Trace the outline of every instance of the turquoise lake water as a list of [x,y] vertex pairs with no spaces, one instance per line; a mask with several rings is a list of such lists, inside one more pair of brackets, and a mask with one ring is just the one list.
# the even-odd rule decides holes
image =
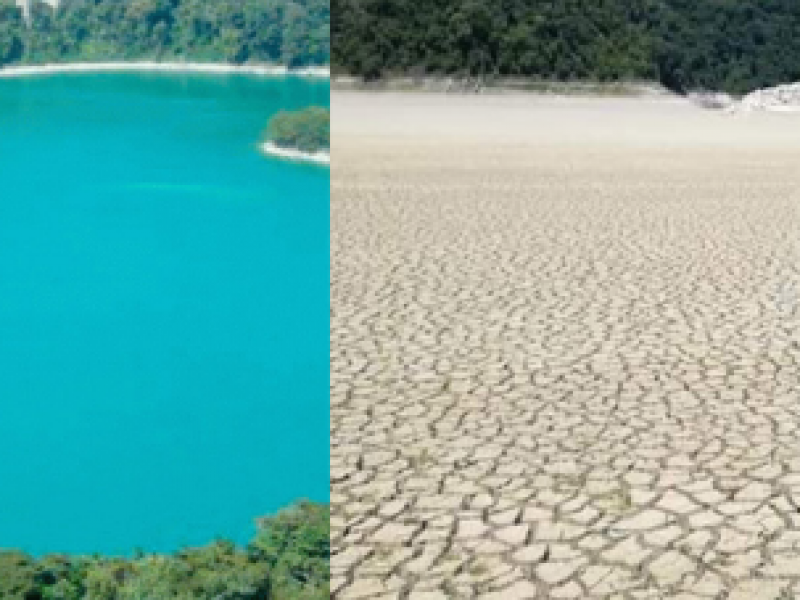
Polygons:
[[255,147],[271,113],[312,104],[329,105],[329,83],[290,78],[263,79],[237,76],[103,74],[0,80],[0,517],[0,547],[17,547],[33,553],[169,551],[222,536],[244,543],[254,534],[253,518],[273,512],[300,497],[328,501],[329,173],[325,168],[280,162],[260,155]]

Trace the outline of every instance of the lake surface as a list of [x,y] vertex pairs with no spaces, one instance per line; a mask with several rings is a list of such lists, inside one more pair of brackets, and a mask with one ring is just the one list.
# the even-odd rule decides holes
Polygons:
[[255,147],[271,113],[313,104],[329,105],[329,83],[289,78],[262,79],[238,76],[104,74],[59,76],[0,81],[0,547],[33,551],[129,553],[135,548],[162,552],[209,541],[219,535],[245,543],[255,531],[253,520],[302,497],[328,501],[329,176],[325,168],[287,163],[263,157]]

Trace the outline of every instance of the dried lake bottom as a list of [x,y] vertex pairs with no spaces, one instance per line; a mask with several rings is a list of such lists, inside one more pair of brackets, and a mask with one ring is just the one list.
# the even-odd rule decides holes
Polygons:
[[791,115],[730,115],[706,112],[674,99],[551,99],[528,96],[459,96],[334,93],[331,229],[331,402],[332,595],[338,599],[570,598],[770,600],[800,595],[800,164],[799,118]]

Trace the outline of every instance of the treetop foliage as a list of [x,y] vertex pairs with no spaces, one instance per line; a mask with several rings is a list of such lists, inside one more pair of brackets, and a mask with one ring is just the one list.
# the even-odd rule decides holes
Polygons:
[[261,522],[258,533],[248,548],[240,549],[230,542],[218,541],[201,548],[186,549],[173,555],[140,555],[131,559],[53,555],[35,559],[17,551],[0,551],[0,598],[7,600],[323,600],[329,598],[329,506],[303,502]]
[[0,0],[0,65],[17,63],[36,64],[52,62],[132,60],[184,60],[282,64],[292,67],[329,64],[330,54],[330,8],[327,0],[67,0],[55,11],[47,4],[36,0],[32,6],[30,27],[25,25],[21,12],[13,0]]
[[793,0],[493,0],[332,0],[333,69],[371,79],[393,75],[519,76],[560,81],[587,80],[606,82],[625,80],[655,80],[676,91],[713,90],[743,93],[756,88],[800,79],[800,2]]

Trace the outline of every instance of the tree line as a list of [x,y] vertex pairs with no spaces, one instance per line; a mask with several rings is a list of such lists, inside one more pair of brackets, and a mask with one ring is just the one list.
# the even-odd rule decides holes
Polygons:
[[323,600],[329,598],[329,568],[330,560],[329,527],[330,511],[328,505],[302,502],[258,523],[259,531],[247,548],[238,548],[232,543],[220,540],[202,548],[188,548],[171,555],[138,555],[130,558],[54,555],[35,558],[17,551],[0,551],[0,598],[7,600],[191,600]]
[[333,70],[371,80],[394,75],[448,75],[478,77],[524,77],[547,80],[636,81],[658,81],[673,91],[718,90],[738,94],[757,88],[800,79],[800,2],[790,0],[531,0],[332,0]]
[[44,2],[33,2],[30,24],[25,23],[21,11],[12,0],[0,0],[0,65],[102,60],[184,60],[228,62],[238,64],[249,62],[279,64],[295,67],[330,64],[330,7],[327,0],[67,0],[55,11]]

